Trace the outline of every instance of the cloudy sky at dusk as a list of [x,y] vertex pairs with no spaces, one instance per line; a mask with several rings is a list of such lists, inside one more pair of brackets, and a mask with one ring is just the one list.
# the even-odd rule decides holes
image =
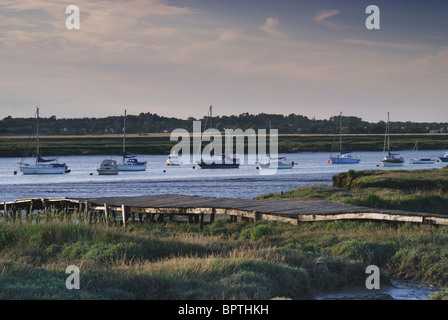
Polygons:
[[[61,118],[121,116],[126,108],[129,115],[150,112],[165,116],[202,118],[207,113],[209,105],[213,104],[215,114],[265,113],[298,114],[324,119],[342,113],[373,122],[386,119],[387,111],[391,111],[391,120],[448,122],[448,1],[396,0],[392,1],[336,0],[116,0],[88,1],[84,0],[1,0],[0,5],[0,119],[10,115],[16,117],[33,117],[36,105],[41,105],[41,115]],[[80,30],[67,30],[65,23],[68,16],[64,11],[68,5],[77,5],[81,11]],[[380,30],[368,30],[365,25],[367,6],[373,4],[380,8]]]

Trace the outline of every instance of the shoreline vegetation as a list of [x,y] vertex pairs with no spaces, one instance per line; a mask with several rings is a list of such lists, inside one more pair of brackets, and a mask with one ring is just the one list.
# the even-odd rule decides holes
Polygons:
[[[106,134],[102,135],[40,135],[40,148],[43,154],[54,156],[89,155],[120,155],[122,148],[122,134]],[[335,134],[278,134],[278,153],[315,152],[330,152],[334,140]],[[147,154],[151,155],[160,154],[170,154],[171,148],[179,142],[170,140],[170,133],[144,133],[140,134],[126,134],[126,149],[137,155]],[[406,134],[393,134],[394,150],[412,150],[417,139],[419,143],[419,150],[448,150],[448,134],[442,133]],[[343,134],[344,143],[356,151],[382,151],[384,143],[384,133],[380,134]],[[22,157],[26,149],[32,145],[32,137],[26,136],[16,136],[0,135],[0,157]],[[247,152],[247,137],[245,141]],[[266,146],[269,148],[269,138]]]
[[[135,223],[126,228],[95,224],[91,225],[53,220],[31,225],[24,223],[0,223],[0,299],[132,299],[165,300],[290,299],[312,299],[316,296],[348,286],[365,286],[367,265],[377,265],[381,271],[381,284],[387,284],[390,277],[420,281],[443,288],[448,287],[448,227],[408,223],[372,221],[339,221],[302,223],[297,226],[281,223],[261,221],[257,223],[234,222],[224,218],[204,226],[202,231],[197,224],[169,222],[146,224]],[[304,187],[278,194],[261,195],[258,199],[319,199],[382,208],[445,213],[448,206],[448,167],[440,169],[406,171],[398,170],[385,172],[380,170],[347,171],[333,176],[333,186]],[[80,290],[67,290],[65,285],[67,265],[77,265],[81,271]],[[441,290],[432,295],[430,299],[448,299],[447,291]]]

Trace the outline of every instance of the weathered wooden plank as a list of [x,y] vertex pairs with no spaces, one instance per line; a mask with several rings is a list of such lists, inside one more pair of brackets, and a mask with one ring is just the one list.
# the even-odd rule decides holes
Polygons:
[[277,221],[294,225],[298,225],[299,221],[299,219],[295,218],[291,218],[273,215],[271,214],[259,214],[260,219],[270,221]]
[[448,217],[444,218],[445,217],[432,216],[434,217],[424,217],[424,222],[429,224],[442,225],[448,225]]
[[416,216],[412,216],[393,214],[378,213],[374,212],[368,213],[351,213],[331,214],[327,214],[299,215],[298,218],[299,221],[327,221],[331,220],[352,219],[382,220],[393,221],[412,222],[423,223],[423,217]]

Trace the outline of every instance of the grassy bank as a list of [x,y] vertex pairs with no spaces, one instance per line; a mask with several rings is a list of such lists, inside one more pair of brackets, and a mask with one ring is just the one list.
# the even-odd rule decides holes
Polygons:
[[[425,225],[397,224],[374,222],[345,222],[341,221],[303,224],[294,226],[284,224],[233,222],[222,218],[200,231],[196,225],[173,223],[155,224],[151,226],[136,225],[126,228],[54,222],[31,225],[17,223],[0,225],[0,299],[288,299],[310,299],[316,294],[348,285],[364,285],[366,277],[365,266],[372,264],[379,266],[383,275],[390,274],[406,278],[423,280],[442,286],[448,286],[448,275],[445,268],[448,263],[448,227],[437,228]],[[65,286],[66,275],[65,268],[69,265],[79,266],[81,275],[80,290],[68,290]]]
[[391,209],[442,214],[448,214],[448,165],[440,169],[404,170],[367,170],[343,172],[333,176],[333,186],[318,185],[300,188],[278,194],[270,194],[262,195],[257,199],[293,199],[316,200],[325,200],[383,209]]
[[[43,155],[60,156],[66,155],[101,154],[121,154],[122,146],[122,135],[83,135],[73,136],[66,135],[62,136],[40,136],[40,147]],[[279,134],[278,145],[280,153],[297,152],[330,152],[334,139],[334,135],[316,134]],[[136,154],[168,154],[177,141],[170,141],[170,133],[149,133],[128,135],[126,139],[127,151]],[[446,134],[402,134],[393,136],[393,150],[402,150],[413,149],[416,140],[419,140],[419,150],[443,150],[448,149],[448,139]],[[352,150],[359,151],[381,151],[383,147],[384,135],[380,134],[356,134],[344,136],[344,144]],[[0,136],[0,157],[21,157],[27,145],[28,136]],[[35,141],[31,141],[29,147],[32,154]]]

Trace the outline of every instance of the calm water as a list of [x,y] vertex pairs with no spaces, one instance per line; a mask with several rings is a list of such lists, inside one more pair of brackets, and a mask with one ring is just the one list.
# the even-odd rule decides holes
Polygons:
[[[201,169],[197,165],[194,170],[192,164],[173,167],[166,165],[166,155],[148,155],[139,156],[139,161],[147,161],[148,165],[147,170],[143,172],[121,172],[116,176],[98,176],[95,170],[102,160],[110,158],[106,156],[64,156],[59,158],[59,162],[66,162],[72,173],[61,175],[23,175],[18,168],[19,158],[0,158],[0,202],[33,197],[65,197],[76,198],[114,196],[161,194],[178,194],[249,199],[262,194],[291,190],[301,186],[320,184],[331,185],[333,175],[342,171],[368,169],[395,170],[390,168],[376,167],[380,162],[382,152],[361,152],[353,155],[360,155],[362,160],[359,164],[347,165],[334,165],[326,163],[329,157],[329,153],[307,153],[285,154],[288,160],[297,164],[293,169],[279,170],[274,175],[265,175],[263,170],[257,170],[256,165],[252,164],[241,165],[239,169],[219,169],[213,170]],[[405,165],[399,169],[411,169],[435,167],[440,169],[443,165],[441,161],[432,165],[412,165],[408,164],[410,158],[415,155],[411,150],[399,152],[406,160]],[[420,151],[418,156],[438,158],[442,151]],[[118,156],[111,159],[120,160]],[[17,175],[12,174],[17,169]]]

